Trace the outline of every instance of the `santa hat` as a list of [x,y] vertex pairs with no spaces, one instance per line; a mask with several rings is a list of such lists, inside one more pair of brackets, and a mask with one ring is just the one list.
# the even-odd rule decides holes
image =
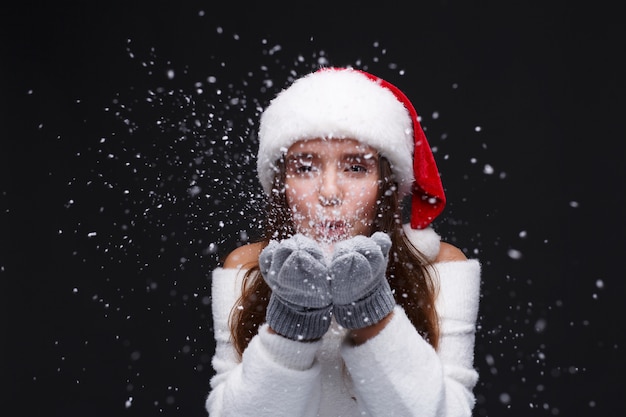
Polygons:
[[355,139],[377,149],[390,163],[397,182],[400,199],[412,193],[411,210],[411,227],[415,229],[425,228],[442,212],[446,201],[438,170],[430,147],[419,123],[417,113],[409,100],[397,87],[367,72],[350,68],[324,68],[298,79],[290,86],[277,95],[263,113],[260,120],[257,168],[260,181],[265,193],[270,193],[277,168],[275,164],[293,143],[302,140],[318,138]]

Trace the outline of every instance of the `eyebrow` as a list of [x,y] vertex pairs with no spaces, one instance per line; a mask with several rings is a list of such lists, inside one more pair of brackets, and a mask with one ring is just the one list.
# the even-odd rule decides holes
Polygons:
[[[357,153],[350,153],[342,154],[340,159],[361,159],[374,161],[378,161],[378,154],[374,152],[359,152]],[[321,154],[314,152],[301,152],[293,154],[286,155],[286,159],[291,160],[305,158],[320,158]]]

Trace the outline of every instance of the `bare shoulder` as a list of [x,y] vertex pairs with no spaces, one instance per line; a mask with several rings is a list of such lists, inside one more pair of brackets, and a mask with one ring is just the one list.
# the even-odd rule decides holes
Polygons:
[[226,268],[236,268],[257,263],[259,255],[264,245],[260,242],[245,245],[237,248],[230,253],[225,259],[223,267]]
[[463,261],[467,260],[467,258],[461,250],[455,246],[446,242],[440,242],[440,249],[438,254],[434,262]]

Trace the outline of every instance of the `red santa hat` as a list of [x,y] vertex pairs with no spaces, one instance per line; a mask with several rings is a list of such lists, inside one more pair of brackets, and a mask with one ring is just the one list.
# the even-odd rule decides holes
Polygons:
[[397,87],[382,79],[364,71],[350,68],[324,68],[298,79],[274,98],[261,116],[259,132],[259,148],[257,160],[257,170],[262,187],[268,195],[271,191],[274,176],[277,171],[276,163],[292,144],[298,141],[317,138],[355,139],[377,149],[390,163],[397,182],[400,199],[411,193],[411,227],[415,229],[425,228],[443,211],[446,200],[439,174],[432,152],[418,120],[418,115],[410,101]]

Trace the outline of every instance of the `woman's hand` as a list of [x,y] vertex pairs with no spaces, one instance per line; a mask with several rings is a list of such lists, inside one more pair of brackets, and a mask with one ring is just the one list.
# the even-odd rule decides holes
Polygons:
[[375,325],[390,314],[396,304],[386,277],[386,271],[391,241],[387,233],[377,232],[370,237],[358,236],[336,243],[329,268],[331,279],[331,290],[334,308],[334,314],[338,323],[348,329],[361,329]]
[[328,270],[323,251],[315,241],[298,233],[291,238],[280,241],[271,241],[267,247],[260,253],[259,260],[260,272],[272,291],[266,314],[266,319],[271,329],[288,338],[295,340],[313,340],[318,339],[324,335],[330,326],[332,303]]

